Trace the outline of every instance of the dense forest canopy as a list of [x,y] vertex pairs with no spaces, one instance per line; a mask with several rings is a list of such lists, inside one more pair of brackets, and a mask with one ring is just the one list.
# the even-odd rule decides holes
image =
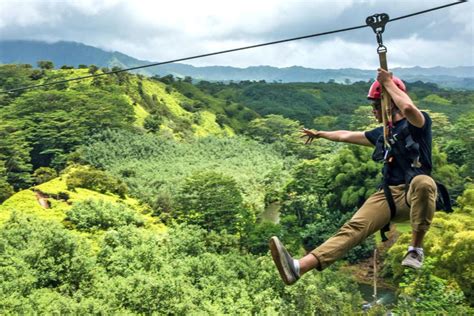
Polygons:
[[[247,81],[226,83],[195,81],[191,78],[155,77],[120,73],[0,96],[0,203],[0,274],[0,310],[6,313],[109,313],[304,314],[350,314],[360,312],[362,298],[356,282],[370,281],[353,277],[350,267],[366,268],[375,247],[382,251],[382,273],[385,284],[396,289],[398,300],[390,306],[379,306],[372,310],[373,314],[389,309],[401,313],[441,312],[451,314],[472,313],[474,298],[471,250],[474,244],[474,157],[474,92],[440,89],[432,83],[417,82],[408,85],[409,94],[418,106],[433,118],[434,177],[447,185],[456,203],[452,214],[437,212],[425,245],[427,263],[419,275],[403,270],[399,263],[410,239],[409,224],[399,226],[392,232],[394,244],[389,248],[373,237],[356,247],[340,262],[322,273],[312,273],[290,288],[283,286],[268,254],[267,240],[277,234],[295,255],[302,255],[331,236],[376,189],[380,181],[380,165],[371,160],[371,149],[318,140],[306,147],[298,134],[299,128],[368,130],[376,126],[366,96],[370,82],[338,83],[274,83]],[[29,65],[0,65],[0,88],[4,90],[111,70],[83,65],[78,70],[66,65],[56,71],[49,61],[41,61],[37,70]]]

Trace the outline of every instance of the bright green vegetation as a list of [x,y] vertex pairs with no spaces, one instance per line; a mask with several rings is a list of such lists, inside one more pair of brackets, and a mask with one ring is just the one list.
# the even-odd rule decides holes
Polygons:
[[[427,263],[423,269],[421,275],[412,274],[402,268],[399,264],[406,250],[404,246],[410,240],[411,232],[404,233],[397,242],[388,252],[385,274],[390,276],[397,280],[401,281],[401,293],[403,297],[401,306],[402,310],[409,312],[420,311],[429,311],[436,307],[438,311],[450,312],[457,314],[463,314],[463,302],[465,297],[472,303],[474,296],[474,292],[472,288],[472,281],[474,277],[474,271],[472,267],[472,248],[474,244],[474,222],[472,210],[468,209],[473,205],[471,201],[460,201],[460,208],[456,208],[454,214],[437,213],[424,246]],[[461,199],[468,199],[472,192],[472,188],[467,190]]]
[[136,134],[110,131],[101,135],[102,141],[98,141],[80,149],[81,159],[100,168],[104,168],[126,182],[133,195],[140,198],[155,208],[161,208],[162,199],[172,198],[180,189],[186,179],[194,173],[210,170],[232,177],[236,182],[236,190],[242,193],[246,206],[255,211],[263,211],[265,196],[282,187],[289,176],[286,170],[293,159],[285,160],[280,153],[269,145],[263,145],[243,137],[221,138],[212,137],[198,138],[190,142],[177,142],[146,134]]
[[122,204],[117,204],[108,202],[101,200],[95,201],[91,199],[80,202],[76,202],[66,213],[66,220],[71,222],[77,230],[88,230],[101,229],[116,228],[129,225],[141,226],[144,224],[142,219],[138,216],[135,211],[126,207]]
[[[303,126],[320,129],[348,129],[367,130],[375,126],[365,95],[369,82],[341,85],[334,83],[302,83],[288,84],[259,82],[221,83],[200,82],[193,85],[191,78],[153,77],[121,73],[0,97],[0,263],[0,312],[7,314],[353,314],[361,312],[362,301],[356,282],[339,265],[354,265],[370,257],[379,239],[371,237],[352,251],[339,263],[327,270],[306,275],[293,287],[284,287],[268,253],[268,238],[278,234],[295,256],[301,256],[331,236],[375,190],[380,180],[380,165],[371,161],[371,149],[317,140],[310,146],[303,145],[298,130]],[[435,179],[446,183],[457,202],[454,214],[437,213],[425,244],[427,263],[419,275],[401,268],[400,262],[409,242],[411,229],[409,224],[398,225],[400,237],[384,256],[384,279],[398,289],[398,303],[388,308],[402,314],[432,313],[470,314],[474,303],[471,251],[473,246],[474,164],[474,93],[440,89],[433,84],[416,83],[408,85],[411,96],[433,119]],[[54,70],[45,60],[39,69],[9,65],[0,66],[0,87],[5,89],[103,71],[92,65],[81,69]],[[279,213],[271,221],[260,219],[265,210]],[[386,307],[380,306],[370,313],[382,313]]]
[[[239,253],[230,240],[216,234],[208,234],[205,230],[191,226],[177,226],[160,235],[146,229],[127,226],[107,231],[95,251],[83,237],[74,234],[57,223],[38,220],[33,217],[14,215],[1,229],[2,250],[0,257],[5,264],[0,269],[2,279],[0,309],[12,313],[133,314],[151,313],[166,314],[185,314],[198,312],[207,314],[276,313],[292,314],[304,311],[335,314],[356,313],[361,298],[356,289],[356,284],[345,275],[329,270],[324,273],[309,276],[294,288],[287,289],[275,281],[278,277],[269,256],[259,258],[252,255]],[[327,304],[325,300],[340,300],[345,304]]]

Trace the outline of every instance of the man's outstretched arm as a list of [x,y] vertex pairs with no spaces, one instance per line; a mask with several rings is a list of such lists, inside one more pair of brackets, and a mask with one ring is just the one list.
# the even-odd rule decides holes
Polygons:
[[314,138],[323,138],[332,141],[349,143],[359,145],[370,146],[374,146],[366,137],[364,132],[358,132],[342,130],[334,131],[317,131],[308,129],[304,129],[300,132],[304,133],[302,137],[308,137],[307,144],[311,143]]

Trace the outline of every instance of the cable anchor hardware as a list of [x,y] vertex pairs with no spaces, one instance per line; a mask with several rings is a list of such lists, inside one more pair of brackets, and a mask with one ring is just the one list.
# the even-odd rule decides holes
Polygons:
[[366,18],[366,24],[372,28],[376,35],[377,42],[379,46],[378,45],[377,51],[379,54],[383,52],[387,52],[387,48],[383,45],[382,33],[383,33],[385,29],[385,25],[388,23],[390,19],[388,14],[384,13],[380,13],[382,14],[375,14]]

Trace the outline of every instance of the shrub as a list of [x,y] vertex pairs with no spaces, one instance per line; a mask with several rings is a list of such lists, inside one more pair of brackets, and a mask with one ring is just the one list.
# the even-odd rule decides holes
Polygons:
[[12,187],[8,182],[3,179],[0,178],[0,203],[1,203],[7,199],[12,195],[14,194],[13,188]]
[[406,269],[403,280],[400,284],[400,293],[395,311],[401,314],[413,315],[423,313],[428,313],[452,315],[464,315],[471,314],[474,310],[464,303],[464,294],[455,281],[448,282],[448,281],[433,275],[435,259],[428,257],[425,261],[421,271],[416,272]]
[[117,194],[121,197],[124,197],[128,190],[127,185],[119,179],[103,171],[90,167],[80,167],[71,173],[68,177],[66,181],[67,186],[70,190],[74,189],[78,187],[85,188],[97,191],[101,193],[105,193],[109,192]]
[[57,177],[57,173],[53,168],[47,167],[40,167],[34,171],[33,175],[36,184],[40,184],[51,180],[56,177]]
[[252,226],[251,231],[246,232],[243,242],[244,246],[248,249],[248,251],[254,254],[258,254],[263,255],[268,252],[268,240],[273,236],[281,236],[282,230],[280,225],[269,222],[263,222]]
[[55,288],[60,288],[65,292],[74,292],[87,282],[92,276],[92,267],[93,263],[87,250],[84,246],[88,245],[78,237],[69,232],[58,223],[40,220],[33,217],[22,216],[14,213],[8,221],[0,228],[0,263],[0,302],[4,296],[9,296],[16,292],[21,296],[29,294],[31,290],[44,287]]
[[70,210],[66,211],[66,219],[72,222],[78,230],[103,229],[114,228],[127,225],[141,226],[144,224],[143,219],[132,210],[121,204],[112,203],[102,200],[93,200],[91,199],[75,203]]
[[230,232],[236,232],[238,225],[242,224],[243,208],[243,200],[241,192],[233,178],[220,173],[212,172],[197,172],[186,179],[176,198],[178,206],[177,216],[179,220],[192,224],[198,225],[209,230],[221,230],[226,229]]
[[155,132],[159,131],[161,125],[163,121],[163,118],[159,115],[150,115],[146,117],[144,121],[144,125],[143,125],[145,129],[151,131],[151,132]]

